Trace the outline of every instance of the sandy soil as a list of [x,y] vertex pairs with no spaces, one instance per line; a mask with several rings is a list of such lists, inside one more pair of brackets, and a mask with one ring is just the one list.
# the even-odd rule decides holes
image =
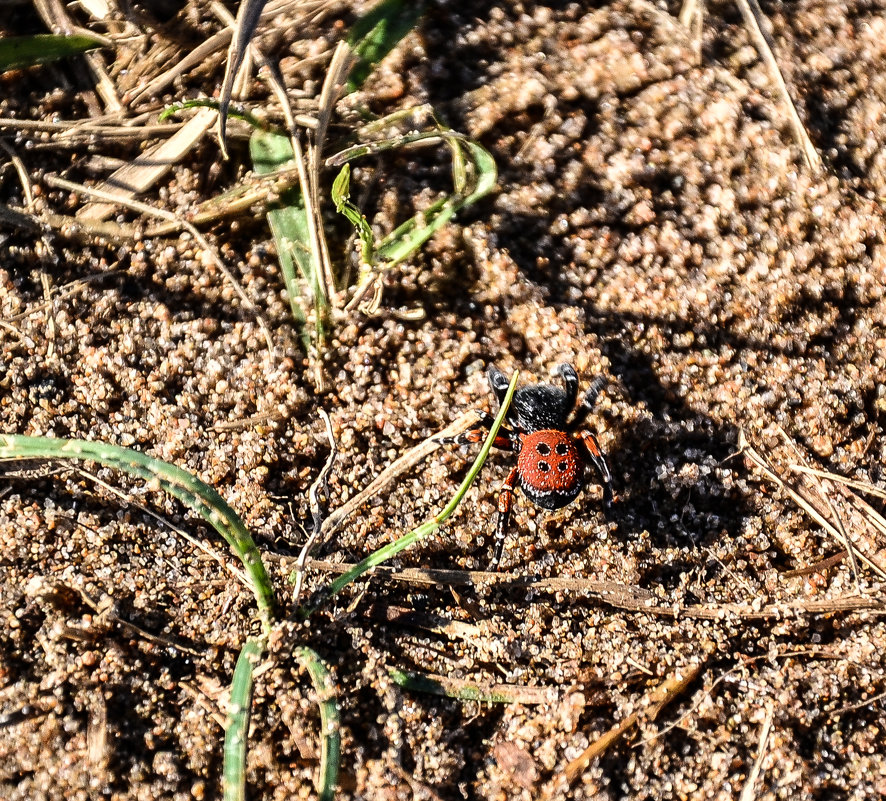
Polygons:
[[[542,382],[560,362],[574,363],[585,386],[599,373],[609,381],[590,424],[611,461],[619,503],[605,514],[595,484],[561,512],[546,513],[518,499],[502,564],[514,581],[370,579],[279,640],[256,685],[248,764],[249,798],[311,798],[318,761],[318,716],[310,683],[287,648],[295,641],[312,645],[335,673],[342,713],[342,799],[600,798],[873,798],[886,796],[886,600],[874,567],[831,558],[843,546],[737,453],[740,433],[784,473],[797,460],[883,489],[886,338],[884,221],[878,198],[886,196],[886,8],[880,2],[764,4],[781,67],[824,168],[805,165],[773,83],[732,3],[707,7],[699,39],[675,20],[679,9],[631,1],[602,6],[438,2],[359,93],[340,103],[338,124],[367,107],[377,114],[429,102],[450,125],[482,142],[498,160],[500,189],[433,238],[418,257],[390,272],[378,316],[343,315],[323,356],[324,389],[301,352],[262,212],[206,230],[255,307],[249,307],[187,237],[98,244],[0,225],[0,431],[102,440],[131,447],[186,468],[216,488],[242,516],[259,543],[282,600],[309,521],[306,493],[329,452],[318,408],[331,414],[339,455],[329,483],[329,509],[340,506],[401,454],[473,407],[495,411],[483,370],[491,364]],[[224,696],[242,640],[257,629],[252,595],[212,558],[148,514],[147,508],[226,554],[224,543],[176,502],[112,471],[10,464],[0,487],[0,796],[11,799],[219,798]],[[353,562],[439,512],[464,476],[471,452],[457,447],[439,450],[353,516],[321,555],[331,562]],[[47,186],[47,173],[92,183],[137,154],[142,143],[70,138],[4,127],[2,133],[38,189],[34,210],[71,214],[86,200]],[[381,232],[431,203],[449,182],[447,153],[420,150],[365,160],[354,174],[355,197]],[[448,523],[394,566],[483,571],[489,559],[497,489],[512,461],[499,452]],[[79,65],[0,76],[0,118],[76,120],[98,113],[89,74]],[[353,21],[350,11],[332,5],[310,25],[274,27],[262,40],[307,110],[326,69],[322,55]],[[111,69],[120,96],[220,28],[206,7],[194,5],[169,22],[139,16],[146,53]],[[147,199],[180,211],[225,189],[244,171],[244,141],[235,137],[229,164],[209,137]],[[525,687],[521,704],[485,704],[401,689],[390,677],[392,668],[444,676],[454,682]],[[883,539],[836,484],[822,484],[853,539],[876,564]],[[133,111],[218,88],[223,50]],[[601,735],[639,709],[639,723],[564,786],[564,769]],[[694,678],[656,716],[643,701],[664,680],[688,673]],[[21,183],[5,150],[0,156],[0,203],[24,206]],[[309,591],[324,587],[332,574],[310,570]],[[269,91],[256,81],[248,102],[261,106]],[[25,16],[11,34],[38,31],[40,23]],[[269,351],[255,308],[271,330]],[[351,247],[332,239],[342,263]]]

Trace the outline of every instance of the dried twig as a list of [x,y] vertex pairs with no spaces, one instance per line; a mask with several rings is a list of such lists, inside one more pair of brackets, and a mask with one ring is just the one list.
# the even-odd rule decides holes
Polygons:
[[706,654],[701,659],[684,670],[673,674],[647,694],[640,702],[640,708],[626,717],[623,721],[612,728],[585,749],[583,753],[566,765],[563,771],[562,778],[567,785],[572,785],[587,769],[594,760],[606,751],[642,720],[654,720],[664,707],[683,694],[686,690],[700,675],[707,661]]
[[318,410],[323,419],[330,444],[330,452],[324,465],[314,482],[310,486],[308,495],[313,519],[312,531],[297,560],[294,572],[295,576],[293,595],[293,607],[298,608],[303,587],[305,566],[308,559],[319,543],[323,532],[323,517],[318,496],[319,489],[325,486],[329,475],[337,455],[337,448],[330,418],[323,408]]
[[[785,620],[806,615],[828,614],[840,612],[869,612],[875,614],[886,614],[886,597],[845,597],[830,599],[803,600],[774,604],[719,604],[715,605],[662,603],[656,595],[641,587],[579,578],[542,578],[503,572],[492,572],[446,569],[412,568],[399,569],[386,566],[376,566],[371,574],[376,578],[419,585],[442,586],[471,586],[479,588],[498,586],[508,589],[531,589],[538,592],[570,593],[595,600],[614,608],[673,619],[691,618],[725,621],[732,619],[749,620]],[[353,568],[353,564],[316,560],[308,560],[308,568],[334,573],[343,573]]]
[[774,44],[763,28],[761,22],[764,16],[757,0],[736,0],[753,41],[765,64],[787,111],[790,125],[808,167],[816,174],[822,171],[821,159],[807,133],[789,93],[785,80],[773,53]]
[[433,437],[427,439],[412,448],[390,465],[362,491],[349,501],[334,511],[323,521],[322,534],[327,537],[336,531],[350,515],[389,484],[408,471],[441,446],[438,439],[452,437],[464,431],[478,419],[476,413],[472,411],[462,415]]
[[761,730],[758,748],[758,753],[751,771],[741,793],[739,801],[753,801],[755,796],[754,787],[762,769],[762,764],[767,752],[769,738],[774,717],[774,704],[770,702],[767,709],[766,715]]
[[241,72],[241,65],[246,64],[248,60],[250,41],[261,16],[266,0],[243,0],[239,6],[237,16],[235,20],[220,3],[213,3],[215,12],[231,29],[232,33],[220,95],[217,123],[217,136],[223,157],[227,159],[226,134],[226,123],[230,101],[234,92],[235,77]]

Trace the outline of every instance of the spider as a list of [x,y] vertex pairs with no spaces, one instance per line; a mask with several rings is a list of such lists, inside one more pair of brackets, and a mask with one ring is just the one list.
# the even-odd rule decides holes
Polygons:
[[[593,465],[603,486],[604,504],[608,507],[612,503],[611,472],[594,434],[586,430],[576,431],[584,423],[605,383],[601,376],[594,380],[569,421],[578,396],[578,375],[570,364],[562,364],[554,372],[564,380],[565,390],[545,383],[522,387],[515,392],[505,420],[492,445],[517,452],[517,464],[510,472],[499,490],[494,552],[489,568],[494,569],[501,558],[509,521],[514,491],[518,486],[535,505],[548,510],[560,509],[575,500],[585,485],[585,468],[589,462]],[[469,430],[451,440],[459,444],[482,442],[494,421],[490,414],[478,410],[480,418]],[[492,365],[488,371],[489,385],[501,405],[510,383],[504,373]]]

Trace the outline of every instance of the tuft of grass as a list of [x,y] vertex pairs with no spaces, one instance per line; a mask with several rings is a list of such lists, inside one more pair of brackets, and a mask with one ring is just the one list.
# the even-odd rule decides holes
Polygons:
[[[168,492],[198,514],[218,531],[243,563],[256,598],[264,634],[247,640],[240,653],[232,680],[228,718],[225,730],[223,773],[224,801],[242,801],[245,797],[245,768],[255,668],[265,651],[272,628],[275,604],[271,584],[254,541],[240,518],[214,489],[181,468],[126,448],[99,442],[0,434],[0,460],[40,459],[92,461],[142,479]],[[318,795],[321,801],[332,801],[338,779],[340,756],[339,713],[333,677],[314,650],[306,646],[298,646],[293,653],[307,671],[317,693],[321,724],[321,756]]]
[[[498,172],[492,155],[481,145],[435,121],[433,130],[352,145],[325,160],[327,167],[342,167],[331,186],[331,198],[336,208],[353,226],[361,244],[359,284],[346,309],[358,307],[371,314],[376,311],[381,299],[381,273],[410,257],[461,211],[494,190]],[[266,214],[276,247],[294,318],[305,353],[322,352],[332,306],[339,304],[322,223],[318,186],[318,148],[303,156],[297,135],[274,130],[245,110],[231,108],[229,113],[254,126],[249,145],[251,162],[259,185],[239,187],[195,210],[194,219],[209,221],[261,201],[271,206]],[[350,200],[350,161],[369,155],[419,144],[428,141],[441,141],[450,149],[454,190],[377,241],[365,215]],[[414,24],[421,12],[398,1],[381,3],[360,21],[352,32],[353,45],[363,57],[350,65],[351,70],[366,69],[391,49]],[[177,104],[163,113],[161,119],[178,110],[202,106],[221,108],[215,100],[199,99]],[[364,127],[364,135],[404,116],[402,111]],[[348,74],[349,65],[342,64],[342,75]],[[363,302],[372,291],[372,301]],[[309,176],[307,166],[314,165]],[[313,333],[308,329],[313,319]]]
[[[353,302],[358,302],[367,294],[372,283],[378,285],[380,273],[412,256],[440,229],[452,220],[459,211],[475,203],[494,189],[497,181],[497,168],[492,156],[483,146],[439,125],[436,130],[409,134],[376,142],[356,145],[329,158],[326,163],[331,166],[344,164],[332,187],[332,198],[337,210],[351,222],[361,242],[361,272]],[[450,149],[452,156],[453,190],[449,195],[439,199],[427,209],[407,220],[378,242],[364,215],[349,199],[350,179],[349,161],[386,150],[404,147],[427,140],[442,140]],[[380,293],[376,290],[375,301],[376,306]]]
[[[516,388],[519,373],[515,372],[511,380],[508,390],[484,444],[456,493],[444,509],[433,518],[394,541],[375,551],[331,583],[320,595],[319,601],[309,609],[302,608],[298,613],[306,619],[323,603],[336,595],[343,589],[362,575],[422,540],[437,530],[454,512],[475,480],[487,458],[499,429],[503,423]],[[295,580],[292,574],[289,580]]]
[[69,56],[76,55],[104,46],[108,43],[104,38],[81,35],[67,35],[40,34],[40,35],[0,38],[0,73],[9,70],[26,68],[58,60]]

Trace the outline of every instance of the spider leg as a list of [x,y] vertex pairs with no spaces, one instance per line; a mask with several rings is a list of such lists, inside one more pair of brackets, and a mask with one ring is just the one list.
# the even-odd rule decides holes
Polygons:
[[510,516],[513,495],[518,478],[518,471],[515,466],[500,487],[498,498],[498,513],[496,526],[494,552],[488,568],[490,571],[496,569],[502,554]]
[[606,508],[612,505],[613,497],[611,473],[607,461],[600,448],[596,438],[591,432],[584,430],[579,433],[578,437],[589,461],[594,465],[603,487],[603,501]]
[[571,364],[565,363],[560,365],[555,369],[554,374],[563,377],[566,392],[565,407],[564,413],[568,415],[568,412],[575,406],[578,390],[578,377],[574,368]]
[[508,391],[510,382],[506,375],[493,364],[488,369],[487,374],[490,386],[500,405],[503,401]]
[[[491,428],[495,418],[483,411],[476,410],[479,419],[465,431],[453,437],[438,438],[437,441],[443,444],[454,444],[463,445],[473,443],[481,443],[485,440],[486,434]],[[515,450],[515,444],[513,432],[503,426],[501,426],[492,446],[504,450]]]
[[572,420],[569,425],[569,430],[573,431],[582,425],[592,411],[600,393],[606,385],[606,380],[602,375],[595,378],[586,392],[580,404],[576,409]]

